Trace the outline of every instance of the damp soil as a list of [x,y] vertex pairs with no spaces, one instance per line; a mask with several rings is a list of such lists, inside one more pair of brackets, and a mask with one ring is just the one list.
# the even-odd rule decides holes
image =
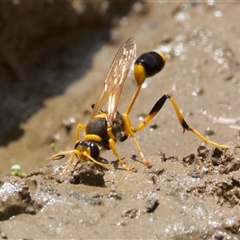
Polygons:
[[73,167],[65,175],[59,175],[64,167],[64,161],[57,161],[33,172],[26,178],[4,176],[1,180],[1,225],[2,237],[15,238],[21,237],[26,238],[80,238],[96,239],[115,238],[143,238],[164,239],[168,238],[179,239],[219,239],[238,238],[240,223],[239,215],[240,197],[240,177],[239,173],[240,165],[239,155],[236,149],[222,150],[201,146],[195,151],[180,159],[176,156],[168,156],[161,152],[147,157],[151,160],[153,166],[150,170],[144,166],[136,159],[124,159],[138,170],[137,174],[123,170],[115,163],[107,170],[90,162],[86,162]]
[[[55,78],[57,84],[58,78],[71,79],[71,83],[62,93],[45,99],[42,107],[18,127],[24,132],[19,138],[0,148],[1,153],[0,204],[0,238],[39,238],[118,239],[239,239],[240,231],[240,150],[239,146],[240,86],[240,31],[238,25],[238,3],[209,3],[150,3],[146,5],[136,5],[128,16],[120,19],[110,32],[111,42],[103,42],[102,33],[94,35],[100,49],[93,48],[88,51],[96,51],[88,69],[79,77],[78,63],[81,56],[76,42],[61,52],[61,62],[53,56],[48,66],[39,68],[35,76],[39,78],[44,77],[44,85],[37,85],[44,93],[48,79]],[[91,107],[96,99],[111,62],[119,46],[129,37],[133,37],[137,44],[137,55],[150,50],[157,49],[165,52],[169,59],[164,69],[156,76],[147,80],[130,115],[132,123],[135,127],[150,110],[156,101],[165,93],[171,94],[179,105],[188,124],[213,141],[230,146],[224,150],[205,144],[190,132],[182,133],[182,129],[178,122],[170,103],[166,103],[160,113],[140,132],[136,136],[147,160],[153,165],[151,169],[142,164],[135,146],[131,138],[117,145],[118,150],[127,166],[136,168],[138,172],[134,173],[123,170],[109,150],[101,155],[111,163],[109,169],[105,169],[90,162],[80,163],[75,162],[64,175],[60,175],[66,164],[69,157],[56,161],[48,160],[57,151],[70,150],[74,147],[74,131],[78,122],[85,123],[89,118]],[[133,79],[129,78],[125,85],[119,107],[119,111],[124,111],[136,87]],[[21,167],[19,174],[26,172],[28,177],[11,176],[11,167],[18,163]],[[18,97],[17,92],[10,100],[23,104],[30,99]],[[53,91],[60,87],[60,80]],[[25,104],[33,104],[35,99]]]

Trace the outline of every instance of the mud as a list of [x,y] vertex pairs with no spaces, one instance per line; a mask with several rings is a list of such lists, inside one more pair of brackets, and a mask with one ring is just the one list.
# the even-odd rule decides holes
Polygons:
[[[105,238],[110,234],[110,238],[145,238],[160,239],[164,238],[199,239],[219,238],[223,239],[232,237],[238,239],[239,227],[240,188],[239,166],[240,157],[236,150],[220,150],[203,147],[199,147],[195,152],[180,159],[175,156],[166,156],[162,153],[150,156],[153,166],[150,170],[137,161],[126,159],[129,164],[138,169],[138,173],[132,173],[120,169],[115,169],[113,163],[108,171],[98,167],[92,163],[88,162],[74,166],[64,175],[59,175],[65,166],[64,161],[57,161],[30,174],[27,178],[11,177],[1,178],[1,229],[4,234],[5,238],[16,238],[20,236],[24,238],[70,238]],[[83,182],[73,181],[80,176]],[[230,170],[226,173],[222,168]]]
[[[111,43],[106,44],[99,34],[95,41],[102,46],[91,62],[89,69],[84,74],[80,74],[76,67],[79,60],[78,54],[73,54],[77,49],[78,43],[68,47],[62,57],[60,65],[56,57],[49,60],[55,64],[39,69],[35,76],[45,76],[44,83],[53,77],[56,84],[54,91],[58,93],[59,78],[69,79],[72,83],[62,94],[46,99],[39,111],[20,125],[24,133],[16,140],[1,148],[0,211],[0,230],[2,238],[40,238],[137,239],[239,239],[240,231],[240,163],[239,134],[238,129],[240,112],[239,107],[240,81],[239,77],[240,63],[238,3],[221,3],[208,1],[208,3],[195,2],[187,3],[162,3],[152,2],[147,5],[135,5],[131,13],[125,18],[121,18],[110,33]],[[135,127],[164,93],[169,93],[174,97],[182,111],[188,124],[214,141],[231,146],[226,151],[209,145],[205,146],[197,137],[187,131],[184,135],[171,106],[169,102],[146,128],[136,134],[139,143],[152,168],[144,166],[131,139],[117,145],[119,152],[127,166],[136,168],[138,173],[123,171],[110,151],[102,154],[111,164],[108,171],[90,162],[82,163],[75,162],[65,174],[60,175],[66,164],[68,158],[50,162],[49,158],[57,151],[73,149],[75,125],[79,122],[84,123],[88,120],[92,104],[96,101],[97,95],[112,59],[120,44],[131,36],[137,41],[138,55],[148,50],[157,49],[165,52],[169,59],[163,71],[155,77],[147,80],[130,115],[132,123]],[[135,83],[130,79],[126,84],[120,103],[119,110],[124,111],[135,88]],[[26,178],[10,176],[11,166],[16,163],[21,165],[21,171],[28,173]],[[234,119],[234,128],[227,122],[219,119]],[[69,68],[62,70],[63,61]]]

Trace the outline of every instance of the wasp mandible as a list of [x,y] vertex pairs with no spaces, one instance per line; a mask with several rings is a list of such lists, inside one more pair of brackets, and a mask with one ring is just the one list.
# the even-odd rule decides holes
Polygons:
[[[176,102],[170,95],[166,94],[161,97],[155,104],[149,113],[141,123],[136,127],[132,126],[129,118],[129,114],[136,99],[146,78],[153,76],[162,70],[167,60],[166,56],[162,53],[152,51],[142,54],[135,62],[136,56],[136,42],[130,38],[122,44],[114,58],[108,72],[96,103],[92,106],[93,110],[90,119],[86,125],[80,123],[77,125],[75,133],[75,146],[73,150],[61,152],[52,156],[50,160],[55,160],[63,158],[67,154],[71,154],[70,160],[64,169],[61,174],[65,173],[73,163],[75,155],[79,161],[82,162],[90,160],[106,169],[109,165],[101,161],[100,152],[102,149],[111,150],[117,158],[122,167],[126,170],[135,172],[138,170],[126,166],[118,153],[116,146],[116,142],[122,142],[126,140],[130,137],[134,142],[144,165],[151,168],[151,164],[146,159],[134,134],[144,128],[154,117],[161,109],[168,98],[173,107],[184,132],[185,130],[190,131],[204,142],[219,148],[228,148],[228,146],[222,145],[208,140],[193,128],[190,128],[184,119]],[[134,75],[137,85],[135,92],[126,110],[123,114],[119,113],[117,109],[122,90],[129,71],[134,62]],[[84,139],[80,141],[79,134],[80,129],[85,132]],[[102,109],[106,106],[105,110]]]

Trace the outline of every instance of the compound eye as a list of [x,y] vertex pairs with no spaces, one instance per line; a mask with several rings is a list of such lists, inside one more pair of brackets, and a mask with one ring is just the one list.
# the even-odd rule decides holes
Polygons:
[[90,143],[89,149],[90,147],[90,153],[91,157],[97,161],[99,158],[100,154],[100,150],[97,144],[95,143]]

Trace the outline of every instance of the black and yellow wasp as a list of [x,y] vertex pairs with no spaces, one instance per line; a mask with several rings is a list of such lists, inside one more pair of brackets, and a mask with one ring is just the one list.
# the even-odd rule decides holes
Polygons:
[[[190,128],[184,119],[176,102],[170,95],[165,94],[156,102],[152,109],[146,117],[143,122],[139,124],[136,128],[132,126],[129,118],[129,114],[136,99],[146,78],[154,75],[162,70],[167,60],[166,56],[161,53],[153,52],[143,53],[135,62],[136,56],[136,43],[131,37],[121,45],[111,65],[99,96],[96,102],[92,107],[93,109],[90,119],[86,125],[82,124],[78,124],[76,128],[75,139],[75,145],[74,150],[61,152],[51,157],[51,160],[61,159],[67,154],[71,154],[71,158],[61,174],[66,172],[73,162],[75,155],[81,163],[82,162],[91,160],[95,163],[104,167],[110,166],[100,161],[100,150],[103,149],[111,150],[117,158],[122,167],[126,170],[136,172],[136,168],[130,168],[125,165],[118,153],[116,146],[117,141],[122,142],[131,137],[134,141],[143,163],[146,167],[151,167],[151,164],[146,160],[137,140],[135,137],[135,133],[143,129],[160,110],[167,99],[169,99],[175,111],[180,123],[183,128],[183,132],[187,130],[192,132],[204,142],[223,149],[228,147],[208,140],[193,128]],[[134,62],[134,75],[137,85],[136,90],[128,106],[126,111],[122,114],[117,111],[118,104],[123,87],[130,69]],[[79,134],[81,128],[85,133],[84,139],[80,141]],[[101,109],[106,106],[106,110]]]

